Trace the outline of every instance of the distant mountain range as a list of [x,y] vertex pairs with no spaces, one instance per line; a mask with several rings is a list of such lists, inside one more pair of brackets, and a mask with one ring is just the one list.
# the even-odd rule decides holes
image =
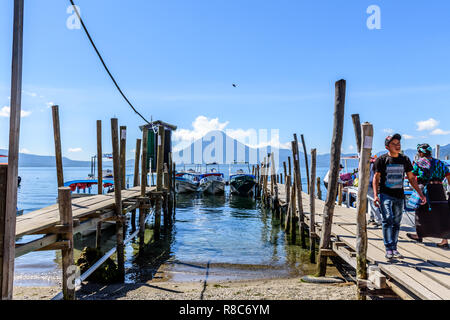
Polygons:
[[[189,146],[177,152],[173,152],[174,160],[176,164],[206,163],[217,162],[226,163],[239,162],[260,163],[267,154],[273,152],[270,146],[266,148],[252,148],[228,136],[222,131],[211,131],[202,138],[197,140]],[[19,167],[55,167],[55,157],[20,153],[19,156]],[[72,160],[63,156],[63,167],[91,167],[91,161],[84,161]],[[278,153],[279,165],[281,166],[284,161],[288,162],[288,157],[292,155],[291,150],[282,148],[272,148],[276,158]],[[317,167],[325,167],[329,166],[330,160],[330,154],[317,155]],[[441,160],[450,155],[450,144],[440,147]],[[403,152],[412,160],[417,152],[413,149],[408,149]],[[357,167],[357,160],[347,160],[348,167]],[[300,155],[300,162],[304,162],[304,156],[301,143],[299,141]],[[103,161],[103,167],[112,167],[112,160]],[[221,150],[216,150],[215,145],[216,141],[219,142],[223,141]],[[127,160],[127,166],[134,166],[134,158]],[[0,155],[7,155],[8,151],[0,148]],[[386,153],[386,151],[377,152],[377,156]],[[194,150],[202,150],[204,152],[194,153]],[[351,155],[355,154],[342,154],[342,157]],[[308,156],[309,164],[311,161],[310,156]],[[307,145],[308,151],[312,147]]]
[[[55,167],[56,163],[55,156],[50,156],[36,155],[25,153],[19,153],[19,167]],[[63,167],[91,167],[91,161],[86,161],[72,160],[66,157],[63,157]],[[103,167],[112,167],[112,160],[103,161]],[[0,149],[0,155],[7,155],[8,151],[4,149]],[[134,165],[134,160],[130,159],[132,160],[127,160],[127,166]]]

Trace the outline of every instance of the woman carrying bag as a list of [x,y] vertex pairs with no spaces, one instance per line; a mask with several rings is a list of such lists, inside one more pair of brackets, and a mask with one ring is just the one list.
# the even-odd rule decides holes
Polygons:
[[444,239],[437,246],[441,248],[448,248],[448,238],[450,238],[450,199],[447,199],[443,185],[443,181],[446,177],[450,185],[450,174],[449,170],[445,164],[439,160],[431,157],[432,149],[427,143],[417,145],[419,159],[415,162],[412,173],[417,176],[417,181],[427,198],[427,204],[420,206],[420,201],[414,191],[409,200],[408,205],[415,209],[415,222],[417,234],[406,233],[410,239],[421,242],[423,237],[432,237]]

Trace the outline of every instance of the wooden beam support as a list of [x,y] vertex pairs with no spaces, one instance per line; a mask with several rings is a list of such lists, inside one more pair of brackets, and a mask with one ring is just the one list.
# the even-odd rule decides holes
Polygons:
[[[357,197],[357,223],[356,244],[357,258],[356,256],[357,264],[357,278],[359,279],[366,280],[368,276],[367,271],[367,248],[368,244],[367,231],[367,225],[366,216],[368,200],[367,199],[367,194],[370,182],[370,160],[372,148],[373,136],[373,128],[371,124],[366,122],[367,123],[362,124],[362,137],[360,153],[359,170],[358,196]],[[360,295],[358,290],[358,298],[365,300],[364,296]]]
[[125,126],[120,126],[120,169],[121,185],[121,189],[124,190],[126,189],[126,135],[127,127]]
[[61,224],[68,227],[67,232],[61,234],[62,241],[56,243],[64,243],[64,247],[61,248],[62,252],[62,268],[63,276],[62,274],[63,294],[64,300],[75,300],[75,287],[71,279],[73,274],[76,270],[74,267],[74,259],[73,236],[72,206],[71,199],[71,189],[68,187],[60,187],[58,190],[58,201]]
[[124,254],[123,233],[123,222],[121,191],[121,185],[120,160],[119,149],[118,118],[112,118],[111,121],[112,148],[113,154],[114,187],[115,199],[115,212],[118,219],[116,222],[117,255],[118,265],[118,271],[120,276],[121,282],[125,280]]
[[11,91],[8,159],[6,186],[6,204],[3,211],[0,209],[1,218],[0,231],[0,287],[0,300],[11,300],[13,296],[13,286],[14,270],[15,242],[17,199],[18,167],[21,109],[22,81],[23,39],[24,7],[24,0],[14,0],[14,16],[12,56]]
[[[330,249],[331,230],[333,221],[333,216],[337,191],[342,143],[344,123],[345,100],[346,80],[340,80],[335,83],[335,106],[334,115],[333,136],[331,144],[331,151],[329,183],[328,188],[327,197],[324,208],[323,215],[323,221],[321,230],[320,245],[320,249]],[[317,270],[317,276],[325,276],[326,272],[327,256],[322,256],[319,251]]]
[[310,186],[310,223],[309,227],[310,247],[310,262],[314,264],[316,260],[315,257],[316,252],[315,249],[316,243],[315,232],[315,186],[314,182],[316,178],[316,149],[311,149],[311,177],[310,181],[312,182]]
[[97,175],[98,185],[97,183],[98,189],[98,194],[103,194],[103,176],[102,157],[103,159],[102,150],[102,125],[101,120],[97,120],[97,166],[98,172],[97,170]]

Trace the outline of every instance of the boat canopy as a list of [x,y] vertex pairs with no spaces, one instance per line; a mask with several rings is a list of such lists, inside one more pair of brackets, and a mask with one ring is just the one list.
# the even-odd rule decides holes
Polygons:
[[[71,191],[75,191],[78,187],[79,190],[83,190],[87,188],[91,188],[92,185],[97,185],[98,181],[95,179],[86,179],[84,180],[76,180],[65,182],[64,185],[66,187],[70,187]],[[114,185],[114,181],[112,180],[103,180],[103,187],[109,187]]]

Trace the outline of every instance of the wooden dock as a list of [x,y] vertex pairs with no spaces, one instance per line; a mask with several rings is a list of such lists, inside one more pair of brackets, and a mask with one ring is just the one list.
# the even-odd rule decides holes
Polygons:
[[[35,250],[47,250],[56,249],[54,244],[58,242],[58,235],[64,229],[60,224],[60,213],[58,203],[35,211],[16,218],[16,238],[22,237],[26,235],[41,234],[46,234],[43,238],[29,242],[25,244],[16,244],[15,256],[18,257]],[[98,223],[109,221],[113,221],[116,217],[115,210],[115,196],[113,192],[108,194],[94,195],[86,197],[72,199],[73,234],[75,234],[96,227]],[[140,207],[140,203],[138,199],[141,195],[141,187],[140,186],[129,189],[122,190],[123,213],[124,215]],[[147,187],[146,192],[147,196],[151,196],[156,191],[156,187]]]
[[[439,239],[424,238],[423,243],[418,243],[407,238],[405,229],[400,231],[398,250],[404,255],[404,259],[388,262],[385,257],[385,251],[382,232],[381,228],[372,228],[367,226],[368,244],[367,257],[369,265],[378,267],[386,280],[385,284],[404,299],[450,300],[450,252],[436,247],[435,244]],[[337,255],[356,269],[356,260],[357,224],[356,220],[357,212],[355,208],[336,205],[334,211],[332,229],[332,255]],[[318,236],[322,226],[322,215],[325,202],[316,198],[315,203],[316,210],[315,223]],[[310,196],[302,192],[305,218],[305,224],[309,225],[310,214],[309,210],[310,204]],[[278,184],[278,198],[280,207],[286,206],[285,185]]]

